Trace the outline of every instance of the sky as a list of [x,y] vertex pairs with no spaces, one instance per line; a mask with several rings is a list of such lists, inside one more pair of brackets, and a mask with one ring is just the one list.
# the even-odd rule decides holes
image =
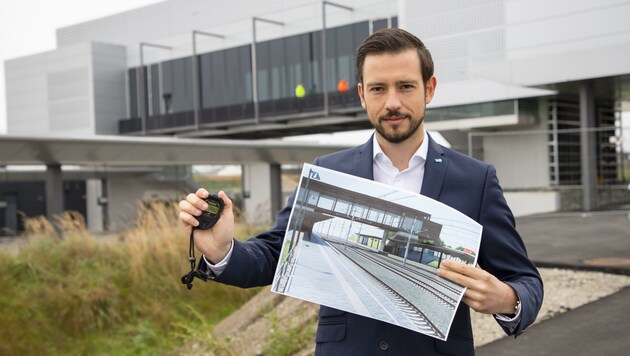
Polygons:
[[51,50],[56,49],[56,29],[99,18],[156,3],[162,0],[114,0],[96,1],[74,0],[3,0],[0,14],[0,134],[6,133],[6,102],[4,61]]

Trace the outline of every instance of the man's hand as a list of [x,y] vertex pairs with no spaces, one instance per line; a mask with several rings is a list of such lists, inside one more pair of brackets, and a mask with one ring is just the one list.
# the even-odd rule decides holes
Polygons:
[[[211,228],[207,230],[195,230],[194,235],[195,245],[204,256],[215,264],[221,261],[229,252],[234,234],[234,218],[232,202],[224,192],[220,191],[217,195],[224,201],[224,207],[221,216],[215,225]],[[203,200],[209,196],[209,192],[205,188],[200,188],[195,194],[191,193],[187,195],[186,199],[179,202],[180,211],[179,218],[189,235],[193,226],[197,227],[199,223],[195,217],[201,215],[202,211],[207,208],[207,203]]]
[[467,288],[462,301],[477,312],[491,314],[514,314],[517,302],[517,296],[515,291],[507,284],[499,280],[494,276],[480,268],[472,267],[464,263],[448,260],[443,260],[437,272],[438,276],[448,279]]

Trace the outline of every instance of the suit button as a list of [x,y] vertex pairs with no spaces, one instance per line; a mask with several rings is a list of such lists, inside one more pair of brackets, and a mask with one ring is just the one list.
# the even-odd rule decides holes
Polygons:
[[389,346],[387,342],[385,341],[380,341],[379,346],[380,349],[384,351],[388,350]]

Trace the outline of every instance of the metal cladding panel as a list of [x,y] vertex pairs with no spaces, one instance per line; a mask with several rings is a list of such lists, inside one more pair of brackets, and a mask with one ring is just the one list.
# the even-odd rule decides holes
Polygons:
[[79,133],[86,134],[91,133],[91,116],[90,53],[88,45],[83,44],[12,60],[6,62],[7,74],[6,78],[7,98],[7,132],[11,134],[39,134],[49,132]]
[[[200,53],[252,43],[253,17],[257,17],[285,23],[281,26],[258,21],[256,28],[258,42],[322,29],[322,0],[297,0],[288,2],[284,0],[246,0],[224,1],[190,0],[188,1],[167,1],[95,20],[66,27],[57,30],[57,46],[60,48],[87,41],[113,43],[128,46],[128,66],[137,66],[139,62],[139,42],[156,43],[172,47],[171,50],[144,48],[144,64],[187,56],[192,53],[192,31],[195,30],[224,35],[223,39],[197,36],[197,52]],[[327,27],[333,27],[371,19],[396,15],[397,2],[389,0],[336,0],[335,4],[352,7],[355,11],[350,11],[333,6],[326,6]]]
[[555,1],[535,0],[500,0],[442,1],[436,0],[422,1],[402,0],[399,13],[401,27],[419,36],[425,43],[433,55],[436,66],[436,75],[441,83],[472,81],[487,79],[506,84],[527,85],[537,85],[613,76],[630,73],[630,62],[626,61],[630,40],[630,22],[626,20],[630,14],[630,0],[605,0],[596,2],[585,0],[559,0]]
[[532,0],[516,0],[507,2],[506,7],[507,48],[509,59],[542,56],[557,53],[565,53],[569,51],[588,50],[615,44],[630,44],[630,23],[627,19],[630,15],[630,1],[610,0],[595,1],[581,0],[558,0],[554,1]]
[[471,79],[468,69],[471,64],[480,64],[505,59],[505,0],[483,0],[451,1],[445,2],[440,0],[418,1],[402,0],[399,15],[400,27],[404,28],[418,36],[428,47],[434,59],[436,76],[443,83],[466,80]]
[[92,78],[92,82],[94,94],[93,110],[94,118],[94,134],[114,134],[118,132],[117,125],[119,119],[126,116],[126,83],[125,79],[126,65],[126,52],[125,47],[121,46],[98,43],[92,43],[92,63],[93,67]]
[[85,65],[74,69],[61,71],[53,71],[47,75],[47,87],[48,99],[47,103],[49,123],[51,131],[60,131],[80,129],[85,128],[89,130],[90,124],[90,100],[89,69]]

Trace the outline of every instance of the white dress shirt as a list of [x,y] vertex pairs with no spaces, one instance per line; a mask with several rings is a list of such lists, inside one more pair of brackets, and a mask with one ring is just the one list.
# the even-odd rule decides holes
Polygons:
[[390,159],[386,156],[375,138],[373,140],[373,171],[374,181],[380,182],[402,189],[416,193],[420,193],[423,181],[426,160],[428,152],[428,143],[427,134],[425,130],[424,135],[425,139],[409,161],[408,166],[405,170],[400,171],[395,167]]

